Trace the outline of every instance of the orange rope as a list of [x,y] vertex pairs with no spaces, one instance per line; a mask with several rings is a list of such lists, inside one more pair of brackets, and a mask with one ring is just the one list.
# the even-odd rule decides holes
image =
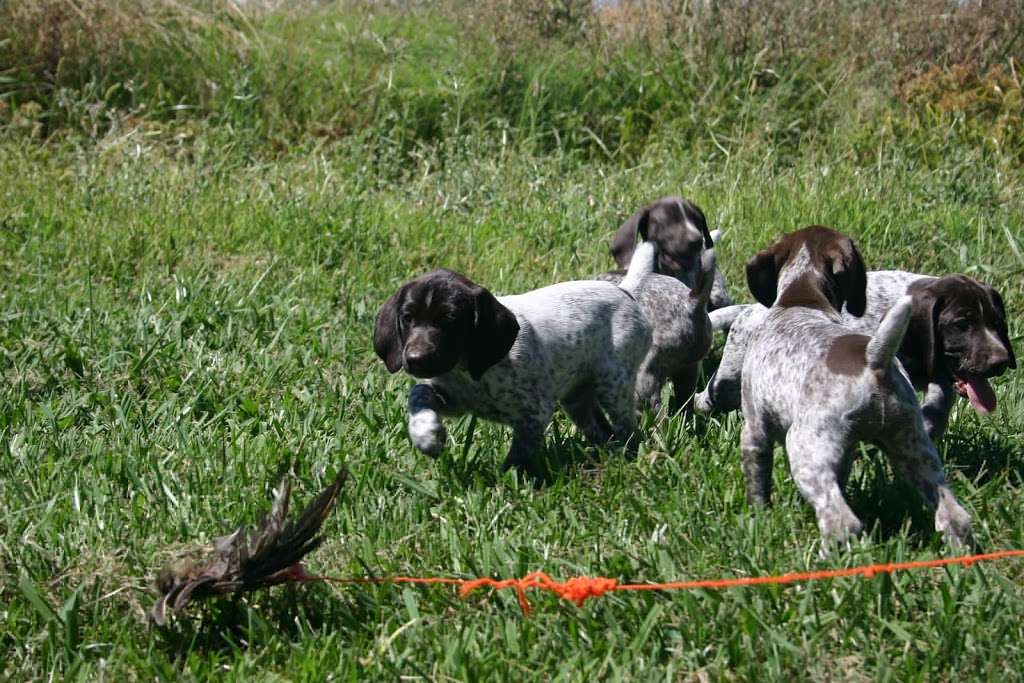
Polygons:
[[574,577],[560,583],[541,572],[533,572],[524,577],[500,580],[491,578],[463,579],[444,577],[415,577],[401,576],[377,578],[360,578],[346,579],[328,576],[306,575],[300,581],[327,581],[344,584],[439,584],[459,586],[459,595],[464,598],[479,588],[488,587],[494,590],[515,588],[521,609],[525,615],[530,615],[531,607],[526,597],[525,589],[540,589],[549,591],[581,607],[588,598],[603,596],[608,591],[630,591],[685,590],[699,588],[721,589],[743,586],[782,584],[856,576],[872,579],[876,574],[955,565],[969,567],[975,563],[1024,556],[1024,550],[1006,550],[968,556],[896,563],[874,564],[838,569],[788,573],[783,575],[743,577],[727,579],[685,581],[664,583],[620,584],[616,579],[603,577]]

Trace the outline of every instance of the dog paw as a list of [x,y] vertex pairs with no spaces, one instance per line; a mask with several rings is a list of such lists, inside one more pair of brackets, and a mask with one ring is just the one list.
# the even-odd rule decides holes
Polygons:
[[422,410],[410,416],[408,426],[408,430],[410,438],[416,448],[427,455],[436,456],[443,450],[447,439],[447,432],[437,413],[431,410]]
[[707,390],[705,390],[695,395],[693,401],[693,409],[697,412],[710,412],[712,409],[712,404],[711,399]]
[[819,513],[818,524],[823,540],[830,543],[845,544],[863,532],[864,528],[862,523],[850,510],[837,510]]
[[940,510],[936,515],[936,529],[943,534],[944,541],[951,549],[958,550],[969,548],[973,543],[971,528],[971,519],[967,512],[957,505],[948,510]]

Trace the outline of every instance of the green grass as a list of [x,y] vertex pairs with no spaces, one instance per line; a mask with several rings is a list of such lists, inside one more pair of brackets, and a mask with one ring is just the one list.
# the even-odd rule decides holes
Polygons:
[[[780,232],[819,222],[855,236],[870,267],[970,274],[1000,288],[1020,353],[1024,304],[1024,185],[1019,150],[996,142],[982,118],[903,108],[879,88],[857,94],[873,106],[845,112],[850,92],[810,96],[816,76],[849,74],[843,64],[790,63],[778,90],[756,95],[725,65],[716,65],[709,117],[659,91],[671,111],[637,129],[624,116],[606,155],[583,128],[620,107],[620,83],[647,83],[642,54],[560,71],[564,50],[519,55],[524,69],[561,83],[544,111],[483,86],[467,95],[458,126],[449,118],[457,98],[432,111],[433,68],[471,53],[451,25],[421,32],[385,16],[373,20],[403,38],[406,87],[340,139],[273,133],[280,117],[327,123],[312,115],[212,108],[194,116],[145,118],[90,135],[71,131],[40,141],[11,122],[0,133],[0,637],[0,678],[191,679],[425,679],[889,680],[1020,679],[1024,666],[1024,563],[1018,561],[794,586],[607,596],[580,609],[544,593],[531,594],[535,615],[525,619],[510,591],[461,600],[447,587],[285,587],[195,607],[161,631],[147,625],[152,576],[177,551],[259,518],[283,472],[294,471],[296,500],[304,503],[344,464],[353,474],[309,567],[331,575],[518,576],[541,569],[556,578],[600,574],[632,582],[742,576],[935,557],[946,553],[922,504],[878,456],[861,458],[848,495],[871,531],[849,549],[822,561],[815,520],[777,457],[775,506],[755,513],[745,502],[738,447],[741,418],[645,421],[646,437],[635,462],[610,449],[587,463],[581,438],[562,416],[547,431],[547,454],[559,464],[551,484],[539,490],[498,472],[510,434],[492,423],[452,420],[448,451],[435,462],[413,450],[403,430],[408,377],[388,375],[369,344],[375,311],[404,279],[446,265],[503,294],[609,269],[608,237],[625,217],[652,198],[679,192],[694,199],[727,235],[718,255],[735,300],[751,301],[742,277],[744,260]],[[972,515],[981,549],[1024,548],[1024,377],[1019,370],[996,380],[999,411],[980,419],[961,401],[940,446],[955,492]],[[280,72],[319,62],[332,48],[315,39],[329,22],[269,16],[264,29],[291,39],[268,47]],[[279,98],[301,109],[317,106],[317,86],[343,77],[326,66]],[[579,119],[559,118],[578,100]]]
[[[878,458],[860,462],[850,496],[874,531],[851,551],[820,562],[814,519],[779,463],[777,506],[756,515],[745,503],[738,461],[738,416],[686,426],[675,419],[653,426],[635,463],[607,451],[595,468],[580,465],[581,440],[562,418],[548,431],[551,454],[566,462],[551,486],[535,491],[497,473],[509,437],[506,430],[480,422],[469,444],[466,419],[454,424],[448,454],[433,462],[413,451],[402,429],[407,377],[387,375],[368,343],[375,309],[402,279],[435,265],[454,266],[499,292],[519,291],[607,268],[606,240],[622,216],[649,198],[678,189],[695,198],[729,233],[720,257],[737,299],[750,300],[742,285],[742,259],[777,232],[818,220],[856,235],[871,266],[966,272],[1000,286],[1011,312],[1011,335],[1019,339],[1024,287],[1007,235],[1022,235],[1019,183],[979,164],[920,170],[895,149],[881,166],[825,165],[813,155],[787,171],[740,159],[729,166],[651,153],[635,170],[515,156],[505,164],[470,158],[385,189],[370,189],[348,148],[292,156],[272,165],[234,163],[213,153],[204,163],[178,164],[156,148],[134,157],[7,144],[2,160],[6,207],[2,236],[0,479],[1,617],[6,676],[23,679],[58,672],[115,678],[232,676],[494,678],[523,675],[683,677],[689,672],[748,677],[956,678],[1019,670],[1024,661],[1020,562],[781,588],[612,596],[577,609],[538,594],[535,617],[524,619],[510,594],[459,601],[449,588],[286,588],[196,609],[163,632],[146,626],[150,578],[173,548],[213,537],[232,523],[256,520],[282,470],[295,470],[299,497],[308,497],[344,462],[354,474],[311,567],[337,575],[394,574],[510,577],[541,569],[557,577],[599,573],[637,582],[733,576],[933,556],[944,552],[920,503]],[[1021,491],[1024,382],[1013,372],[998,382],[1000,410],[983,421],[960,405],[942,448],[957,493],[972,514],[983,548],[1024,547]]]

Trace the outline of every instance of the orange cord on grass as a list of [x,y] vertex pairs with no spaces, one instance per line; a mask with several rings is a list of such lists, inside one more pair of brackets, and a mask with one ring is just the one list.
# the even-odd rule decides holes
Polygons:
[[533,572],[522,578],[504,579],[481,578],[463,579],[444,577],[414,577],[402,576],[375,578],[344,579],[335,577],[306,575],[300,581],[327,581],[345,584],[439,584],[459,586],[459,595],[464,598],[478,588],[486,587],[496,590],[515,588],[520,606],[524,614],[529,616],[532,610],[525,593],[526,589],[540,589],[549,591],[581,607],[589,598],[602,596],[609,591],[633,591],[686,590],[699,588],[722,589],[743,586],[792,583],[857,576],[871,579],[877,574],[890,574],[901,571],[956,565],[968,567],[975,563],[1024,556],[1024,550],[1006,550],[968,556],[896,563],[873,564],[847,568],[791,573],[780,575],[661,583],[619,584],[616,579],[603,577],[574,577],[560,583],[541,572]]

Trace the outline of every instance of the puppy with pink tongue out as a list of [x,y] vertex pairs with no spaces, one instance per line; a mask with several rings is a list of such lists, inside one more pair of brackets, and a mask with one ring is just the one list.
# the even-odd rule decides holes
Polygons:
[[[904,345],[917,353],[901,354],[908,371],[917,384],[929,383],[928,394],[941,393],[943,385],[950,386],[958,394],[967,398],[975,411],[984,416],[996,409],[997,397],[988,379],[1004,374],[1006,370],[1016,368],[1016,359],[1009,339],[1006,312],[1001,296],[994,288],[962,275],[951,275],[939,278],[922,278],[908,284],[907,293],[913,296],[914,314]],[[948,406],[953,401],[950,395],[944,401]],[[926,409],[930,402],[925,400]]]
[[975,411],[982,415],[986,415],[995,410],[997,406],[997,400],[994,390],[986,378],[979,376],[973,376],[965,379],[957,378],[954,383],[954,387],[957,393],[968,398]]
[[[1008,333],[1007,313],[1001,296],[993,287],[960,274],[935,277],[902,271],[872,271],[867,274],[867,303],[864,315],[857,317],[843,310],[842,323],[857,333],[873,334],[890,308],[906,294],[912,296],[912,316],[898,356],[915,388],[926,393],[921,405],[926,429],[933,440],[940,438],[946,427],[949,413],[958,394],[968,399],[973,409],[984,416],[996,409],[997,399],[989,380],[1017,367]],[[768,309],[758,305],[739,305],[711,312],[712,325],[717,329],[730,329],[718,370],[706,389],[695,397],[696,410],[726,412],[739,408],[741,371],[747,347],[754,331],[762,324]]]

